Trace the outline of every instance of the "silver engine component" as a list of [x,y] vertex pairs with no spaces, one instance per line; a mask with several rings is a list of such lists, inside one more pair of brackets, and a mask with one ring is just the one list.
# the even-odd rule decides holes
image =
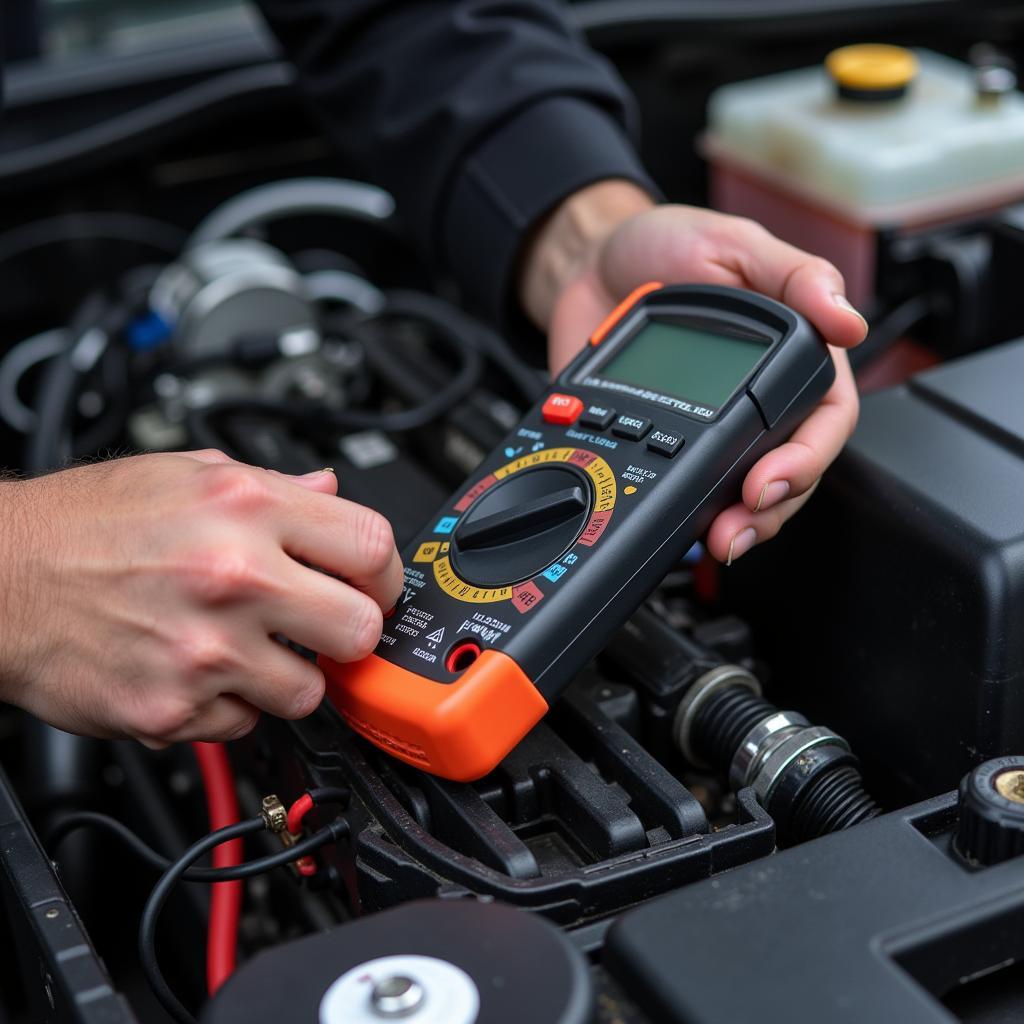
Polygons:
[[177,261],[166,267],[153,284],[150,295],[150,307],[173,328],[175,343],[183,355],[191,359],[225,354],[236,339],[251,334],[276,334],[282,337],[282,347],[287,348],[287,339],[294,339],[295,345],[311,352],[320,344],[314,305],[300,274],[282,252],[256,239],[233,238],[206,242],[184,252]]

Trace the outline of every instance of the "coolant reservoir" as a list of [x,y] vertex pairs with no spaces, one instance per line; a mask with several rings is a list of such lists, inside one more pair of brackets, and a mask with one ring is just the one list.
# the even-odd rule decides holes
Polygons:
[[877,232],[884,228],[905,231],[967,217],[1024,198],[1024,95],[1015,90],[1013,73],[1002,67],[976,68],[932,52],[877,45],[860,45],[835,50],[822,65],[726,86],[714,92],[709,105],[709,130],[702,145],[712,164],[712,202],[717,208],[756,219],[783,238],[834,261],[846,277],[848,294],[855,303],[868,303],[874,293]]

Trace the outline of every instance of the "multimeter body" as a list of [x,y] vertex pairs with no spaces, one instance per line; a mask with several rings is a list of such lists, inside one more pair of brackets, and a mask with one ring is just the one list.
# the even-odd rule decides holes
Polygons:
[[404,551],[404,591],[374,653],[359,663],[341,664],[322,657],[330,699],[351,727],[389,753],[424,770],[459,781],[477,778],[489,772],[544,714],[551,702],[710,526],[715,515],[739,499],[743,477],[761,455],[785,441],[825,394],[835,376],[826,343],[802,317],[775,301],[737,289],[707,286],[662,286],[654,281],[637,290],[604,322],[547,393]]

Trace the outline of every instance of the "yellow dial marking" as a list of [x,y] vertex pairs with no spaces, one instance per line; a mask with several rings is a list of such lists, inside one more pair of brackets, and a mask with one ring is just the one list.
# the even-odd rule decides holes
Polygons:
[[456,599],[472,603],[487,603],[510,599],[512,595],[512,586],[497,588],[479,588],[465,582],[454,573],[447,557],[443,556],[433,563],[435,579],[441,589]]
[[[608,464],[602,459],[583,449],[561,447],[545,449],[519,457],[494,471],[495,478],[499,480],[525,469],[552,462],[568,462],[582,469],[591,479],[594,485],[596,499],[593,512],[609,511],[614,507],[616,495],[615,476]],[[584,462],[585,458],[590,458],[590,462]]]
[[603,512],[610,511],[614,508],[616,495],[616,484],[614,474],[606,462],[600,458],[596,458],[583,469],[591,478],[595,486],[596,500],[593,512]]
[[495,470],[494,475],[496,479],[502,479],[516,472],[550,462],[567,462],[577,449],[573,448],[562,447],[544,449],[520,457]]
[[432,562],[439,552],[439,543],[435,541],[431,541],[420,544],[416,552],[413,557],[413,562]]

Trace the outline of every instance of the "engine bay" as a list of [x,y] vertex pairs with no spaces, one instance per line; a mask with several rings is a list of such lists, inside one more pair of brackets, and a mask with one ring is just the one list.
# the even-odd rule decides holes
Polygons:
[[[496,769],[475,782],[450,782],[392,758],[353,732],[329,701],[300,722],[263,717],[253,734],[229,745],[229,768],[251,858],[268,862],[244,880],[237,971],[213,997],[205,996],[203,951],[211,896],[201,874],[162,895],[140,954],[135,937],[159,872],[215,827],[204,770],[187,744],[162,749],[69,735],[4,706],[0,790],[4,957],[0,1021],[159,1021],[177,1019],[150,990],[152,958],[178,1001],[203,1024],[242,1020],[477,1022],[1008,1021],[1024,1018],[1024,333],[1018,286],[1024,255],[1024,162],[1014,195],[869,231],[868,339],[851,354],[863,399],[858,429],[812,500],[775,540],[726,568],[696,544]],[[133,104],[179,93],[214,76],[280,66],[247,44],[223,48],[223,65],[200,52],[141,72],[110,62],[49,78],[14,64],[7,86],[9,153],[0,153],[0,309],[0,448],[5,466],[27,475],[126,453],[218,448],[241,461],[292,475],[332,467],[344,497],[382,512],[403,548],[546,389],[539,337],[500,335],[408,246],[390,195],[341,169],[284,80],[222,110],[43,159],[72,113],[109,127]],[[819,12],[702,13],[685,3],[643,16],[627,4],[578,3],[581,27],[631,84],[643,111],[645,159],[669,198],[786,220],[770,175],[753,191],[750,166],[716,143],[704,113],[716,88],[817,65],[833,46],[876,37],[945,55],[936,74],[983,76],[1023,55],[1024,16],[998,3],[931,23],[924,5],[833,5]],[[481,645],[497,627],[482,610],[466,622]]]

